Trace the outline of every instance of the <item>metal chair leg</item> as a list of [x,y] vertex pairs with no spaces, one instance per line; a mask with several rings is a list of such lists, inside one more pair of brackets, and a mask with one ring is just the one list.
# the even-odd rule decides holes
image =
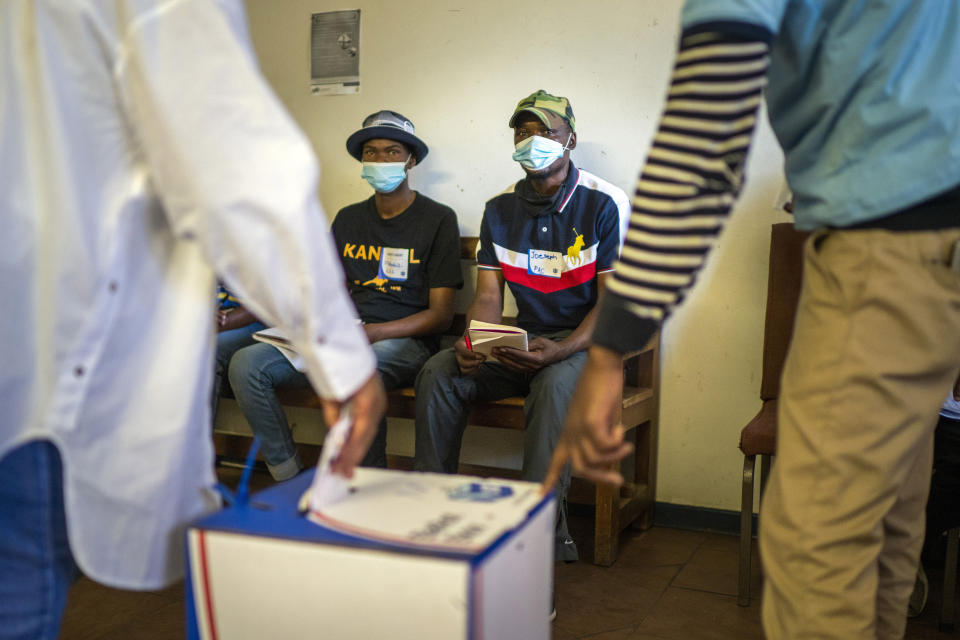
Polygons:
[[943,598],[940,621],[940,632],[952,632],[954,628],[955,604],[955,592],[957,573],[958,547],[960,547],[960,528],[954,528],[947,531],[947,542],[943,589]]
[[750,606],[750,591],[752,540],[752,527],[754,484],[754,472],[756,456],[744,456],[741,504],[739,566],[738,606]]
[[765,454],[759,454],[760,462],[760,496],[762,500],[764,494],[769,480],[769,476],[773,461],[773,455]]

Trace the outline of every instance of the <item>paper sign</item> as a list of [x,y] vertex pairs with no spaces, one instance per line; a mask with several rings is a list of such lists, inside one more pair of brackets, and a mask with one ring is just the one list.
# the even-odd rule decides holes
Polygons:
[[564,264],[563,259],[563,255],[559,252],[534,249],[530,249],[528,253],[528,274],[556,278],[560,278],[562,273]]
[[381,252],[380,271],[383,277],[393,281],[406,281],[408,276],[409,254],[409,250],[400,248],[395,248],[383,247]]

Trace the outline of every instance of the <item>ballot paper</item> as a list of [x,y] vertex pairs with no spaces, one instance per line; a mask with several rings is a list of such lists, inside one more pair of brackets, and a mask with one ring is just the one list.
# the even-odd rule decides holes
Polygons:
[[251,334],[254,339],[271,345],[275,347],[284,355],[294,368],[301,372],[306,372],[306,365],[303,358],[297,352],[293,350],[290,340],[277,328],[269,328]]
[[313,497],[308,518],[325,529],[376,543],[399,547],[439,551],[473,552],[486,548],[526,517],[542,498],[537,485],[444,474],[379,472],[371,469],[358,468],[344,498],[324,503]]
[[488,323],[475,320],[471,320],[467,333],[466,342],[469,349],[475,352],[485,354],[489,360],[497,361],[490,351],[495,347],[511,347],[525,351],[528,351],[527,331],[514,326]]
[[301,502],[301,511],[321,511],[329,507],[347,496],[349,489],[349,482],[344,476],[332,472],[330,468],[332,461],[336,459],[340,452],[350,433],[352,421],[352,410],[350,405],[345,405],[341,410],[340,416],[336,423],[328,430],[324,440],[321,456],[315,471],[313,480],[311,485]]

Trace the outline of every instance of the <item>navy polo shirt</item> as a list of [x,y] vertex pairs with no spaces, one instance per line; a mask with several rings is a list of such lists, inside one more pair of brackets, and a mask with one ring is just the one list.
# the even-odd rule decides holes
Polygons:
[[571,164],[564,197],[551,208],[534,216],[515,193],[519,182],[487,202],[480,228],[480,247],[477,254],[478,270],[500,270],[518,305],[518,326],[533,334],[545,334],[576,328],[597,302],[597,274],[611,271],[619,254],[622,230],[629,221],[630,206],[626,195],[621,189]]

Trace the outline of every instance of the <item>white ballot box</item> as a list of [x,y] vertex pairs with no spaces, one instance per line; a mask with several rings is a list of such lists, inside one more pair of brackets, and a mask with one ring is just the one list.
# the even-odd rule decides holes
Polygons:
[[347,498],[306,515],[298,512],[298,501],[311,482],[310,472],[254,495],[246,505],[235,505],[196,522],[188,531],[187,622],[189,638],[214,640],[293,638],[355,639],[530,640],[549,639],[556,498],[551,494],[541,498],[534,483],[360,468],[351,482]]

